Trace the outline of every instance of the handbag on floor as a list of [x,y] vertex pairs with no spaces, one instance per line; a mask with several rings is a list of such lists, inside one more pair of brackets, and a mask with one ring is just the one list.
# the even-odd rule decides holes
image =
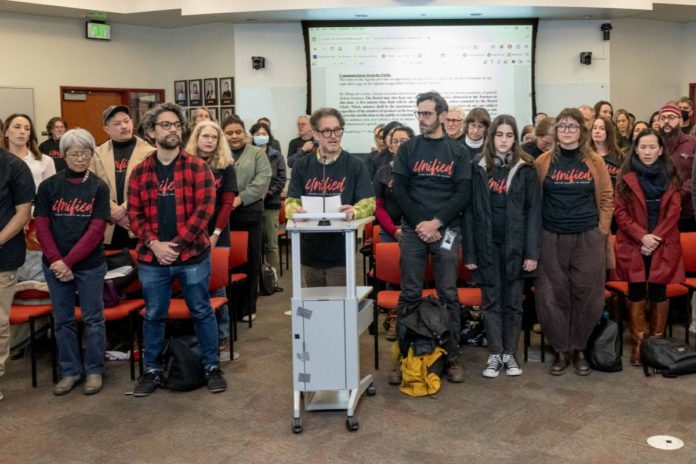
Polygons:
[[644,373],[647,377],[656,374],[660,374],[664,377],[673,378],[683,375],[696,373],[696,351],[689,345],[671,338],[660,338],[650,337],[643,340],[640,350]]
[[276,270],[271,266],[267,263],[263,263],[261,268],[260,283],[260,289],[259,294],[266,296],[274,294],[272,293],[283,291],[283,288],[278,287],[278,278]]
[[197,351],[198,347],[198,339],[195,337],[181,337],[179,338],[170,338],[162,353],[164,368],[162,379],[162,383],[165,388],[178,391],[190,391],[198,388],[206,384],[205,374],[201,356]]
[[621,337],[618,325],[615,321],[609,319],[608,315],[605,311],[589,339],[587,347],[587,359],[592,369],[605,372],[617,372],[622,370],[621,347]]

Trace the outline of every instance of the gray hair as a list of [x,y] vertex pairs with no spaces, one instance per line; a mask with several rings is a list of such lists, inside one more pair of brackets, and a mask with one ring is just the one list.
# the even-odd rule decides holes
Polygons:
[[155,125],[159,116],[165,112],[171,112],[176,114],[183,128],[186,122],[186,120],[182,108],[177,104],[170,102],[166,102],[158,105],[149,110],[144,117],[142,125],[146,132],[153,131],[155,130]]
[[96,146],[95,140],[89,131],[79,127],[74,129],[69,130],[61,137],[59,146],[62,153],[66,153],[70,149],[74,147],[90,150],[93,154],[95,152]]
[[466,111],[460,106],[456,105],[453,105],[449,107],[448,112],[459,112],[461,115],[462,119],[464,119],[466,115]]

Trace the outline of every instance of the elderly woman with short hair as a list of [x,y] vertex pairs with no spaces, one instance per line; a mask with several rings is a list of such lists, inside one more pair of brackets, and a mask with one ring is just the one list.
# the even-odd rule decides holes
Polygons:
[[[36,218],[38,239],[43,249],[43,268],[48,285],[54,313],[56,339],[62,378],[53,391],[55,395],[68,394],[86,373],[84,394],[93,394],[101,391],[105,348],[105,325],[103,313],[103,281],[107,270],[103,248],[103,239],[106,223],[110,219],[109,192],[107,184],[88,170],[95,148],[95,140],[87,130],[77,128],[66,132],[60,140],[60,149],[65,157],[67,169],[43,181],[39,187],[34,214]],[[75,318],[75,296],[78,292],[84,329],[84,365],[82,361]]]

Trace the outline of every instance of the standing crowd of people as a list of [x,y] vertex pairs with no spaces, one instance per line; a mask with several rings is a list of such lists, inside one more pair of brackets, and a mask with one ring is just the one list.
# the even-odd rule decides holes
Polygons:
[[[301,197],[337,195],[348,220],[374,215],[381,228],[380,241],[399,243],[401,258],[401,288],[397,314],[407,314],[421,303],[426,265],[432,264],[436,293],[447,313],[452,341],[447,347],[447,379],[455,383],[465,381],[459,346],[462,319],[456,285],[461,263],[482,290],[483,319],[490,350],[483,377],[523,374],[516,357],[527,279],[533,278],[537,314],[543,331],[556,353],[549,374],[562,376],[571,365],[578,376],[591,373],[585,354],[588,339],[604,307],[604,286],[608,268],[629,283],[628,312],[633,344],[631,364],[640,365],[640,344],[645,336],[663,336],[669,308],[665,285],[684,280],[679,232],[695,231],[692,171],[696,140],[692,135],[693,102],[686,98],[667,103],[645,122],[606,101],[563,110],[553,119],[540,112],[522,136],[513,115],[501,114],[492,119],[487,109],[452,106],[437,92],[425,92],[415,98],[419,136],[404,122],[394,121],[375,127],[375,149],[364,161],[341,148],[346,122],[338,110],[324,107],[297,119],[298,137],[289,143],[286,163],[293,169],[283,209],[287,218],[304,211]],[[285,159],[265,117],[247,129],[241,117],[233,114],[219,123],[200,109],[189,127],[180,106],[168,102],[152,108],[139,127],[146,140],[136,135],[128,106],[112,105],[101,113],[107,141],[97,147],[93,135],[56,117],[47,122],[48,140],[38,146],[34,122],[25,114],[11,114],[1,127],[0,174],[0,377],[10,350],[9,312],[23,267],[29,265],[46,285],[52,306],[61,378],[52,391],[62,396],[84,381],[84,394],[95,394],[102,389],[106,343],[102,290],[108,250],[136,249],[140,284],[146,304],[144,320],[144,374],[134,388],[134,396],[150,396],[162,383],[165,325],[174,280],[178,278],[199,342],[208,388],[215,393],[227,389],[218,351],[229,343],[230,310],[213,311],[209,297],[224,295],[225,288],[209,291],[212,247],[230,247],[230,231],[248,231],[247,284],[237,303],[242,321],[256,318],[261,262],[279,269],[277,230],[287,178]],[[302,235],[302,279],[311,287],[345,285],[345,254],[342,235],[328,234]],[[77,294],[85,339],[80,345],[75,318]],[[398,367],[390,375],[390,383],[401,383]],[[33,233],[39,249],[26,249]]]

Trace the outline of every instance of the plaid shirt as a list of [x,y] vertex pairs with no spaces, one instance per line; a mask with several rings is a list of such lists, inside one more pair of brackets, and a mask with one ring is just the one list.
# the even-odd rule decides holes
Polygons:
[[[175,196],[178,234],[171,241],[179,245],[180,258],[183,263],[206,250],[211,245],[206,227],[213,214],[215,205],[215,185],[214,176],[204,161],[181,150],[175,161],[174,172]],[[131,230],[138,238],[138,260],[148,263],[155,261],[154,253],[145,245],[154,240],[158,240],[158,190],[159,184],[156,172],[156,152],[149,156],[133,170],[129,180],[128,191],[128,211]]]

